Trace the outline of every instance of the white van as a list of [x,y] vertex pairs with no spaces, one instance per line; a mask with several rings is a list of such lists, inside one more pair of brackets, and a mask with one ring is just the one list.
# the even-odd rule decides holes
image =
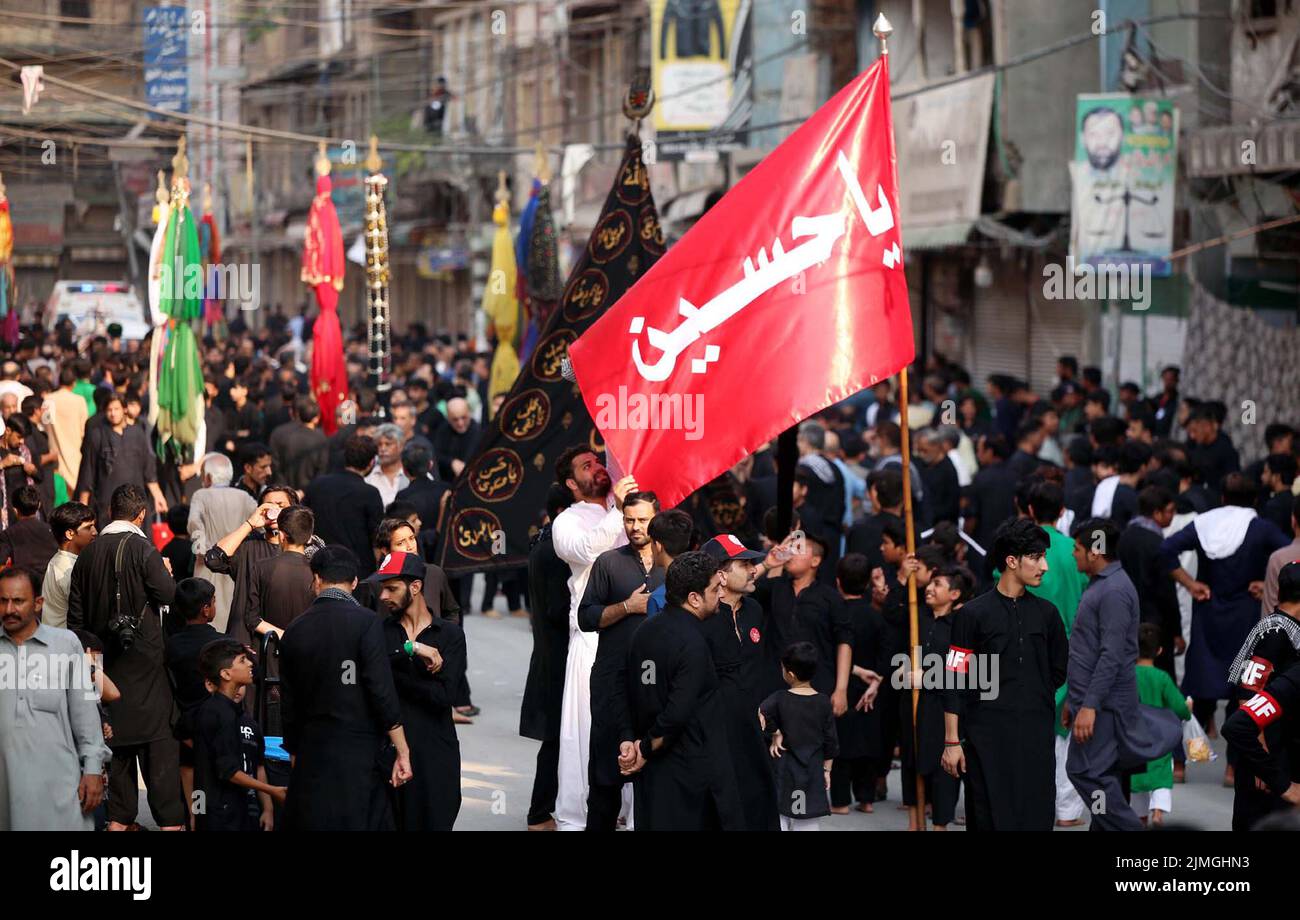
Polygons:
[[130,285],[124,282],[63,280],[56,283],[46,304],[44,318],[47,328],[52,328],[65,317],[75,324],[77,338],[94,335],[107,335],[108,326],[113,323],[121,324],[123,340],[142,340],[151,328],[143,306]]

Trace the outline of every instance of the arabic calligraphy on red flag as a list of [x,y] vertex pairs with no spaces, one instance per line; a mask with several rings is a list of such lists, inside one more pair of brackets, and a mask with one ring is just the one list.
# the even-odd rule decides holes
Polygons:
[[[846,86],[751,171],[568,350],[587,408],[619,465],[671,506],[795,423],[900,370],[914,358],[913,330],[902,260],[897,181],[886,56]],[[689,426],[681,413],[646,411],[675,399],[696,409]]]

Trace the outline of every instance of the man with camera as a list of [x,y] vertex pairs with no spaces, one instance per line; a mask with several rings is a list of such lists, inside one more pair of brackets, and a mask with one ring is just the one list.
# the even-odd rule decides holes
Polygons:
[[141,529],[150,505],[142,488],[125,483],[113,491],[109,508],[111,521],[78,557],[72,571],[68,603],[67,627],[86,629],[104,642],[104,672],[122,692],[120,701],[106,705],[113,727],[108,813],[110,830],[127,830],[135,824],[138,808],[137,760],[143,770],[149,805],[155,821],[163,830],[180,830],[188,823],[180,779],[178,743],[171,732],[173,698],[164,665],[164,641],[160,610],[172,602],[176,586],[162,558]]

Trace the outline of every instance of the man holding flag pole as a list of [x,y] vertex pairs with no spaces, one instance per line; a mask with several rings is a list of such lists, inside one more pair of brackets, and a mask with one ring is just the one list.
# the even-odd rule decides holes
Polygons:
[[[882,57],[832,98],[756,166],[568,350],[574,374],[612,458],[670,507],[794,424],[900,371],[905,395],[906,369],[915,353],[899,229],[899,195],[889,91],[887,39],[892,29],[882,15],[873,29],[882,42]],[[694,429],[656,424],[662,414],[635,410],[656,406],[675,396],[701,408]],[[800,362],[771,361],[775,343],[798,342]],[[597,410],[612,397],[631,408],[613,424]],[[909,600],[914,669],[917,628],[915,584],[910,584]],[[908,551],[915,550],[910,503],[906,510]],[[698,450],[699,430],[707,431],[709,450]]]

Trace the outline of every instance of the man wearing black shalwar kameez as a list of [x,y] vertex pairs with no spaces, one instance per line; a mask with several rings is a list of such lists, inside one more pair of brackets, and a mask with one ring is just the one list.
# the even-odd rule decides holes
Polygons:
[[394,552],[385,557],[376,573],[368,579],[378,596],[381,608],[388,614],[383,627],[397,693],[400,700],[403,727],[411,749],[413,780],[396,791],[395,800],[397,827],[404,831],[451,831],[461,806],[461,763],[458,739],[452,714],[458,686],[467,665],[466,640],[460,625],[434,616],[425,603],[422,588],[427,566],[418,554]]
[[287,830],[388,830],[394,827],[386,786],[402,784],[411,778],[410,754],[401,722],[401,707],[389,661],[382,621],[352,598],[359,566],[354,554],[342,546],[326,546],[311,558],[317,597],[313,604],[285,630],[280,646],[282,709],[285,749],[295,756],[284,815]]
[[639,831],[744,830],[745,821],[737,790],[718,679],[700,623],[717,612],[721,594],[716,562],[703,552],[688,552],[677,558],[668,569],[665,580],[667,608],[641,625],[632,638],[627,657],[627,706],[619,759],[620,769],[634,780],[634,827]]
[[952,635],[945,666],[945,733],[943,767],[951,776],[965,775],[967,829],[971,831],[1006,830],[1052,830],[1055,816],[1055,691],[1066,680],[1069,646],[1060,614],[1051,602],[1027,593],[1026,587],[1039,585],[1046,570],[1047,533],[1027,518],[1003,522],[992,541],[994,557],[1003,571],[994,588],[965,605],[952,625]]

